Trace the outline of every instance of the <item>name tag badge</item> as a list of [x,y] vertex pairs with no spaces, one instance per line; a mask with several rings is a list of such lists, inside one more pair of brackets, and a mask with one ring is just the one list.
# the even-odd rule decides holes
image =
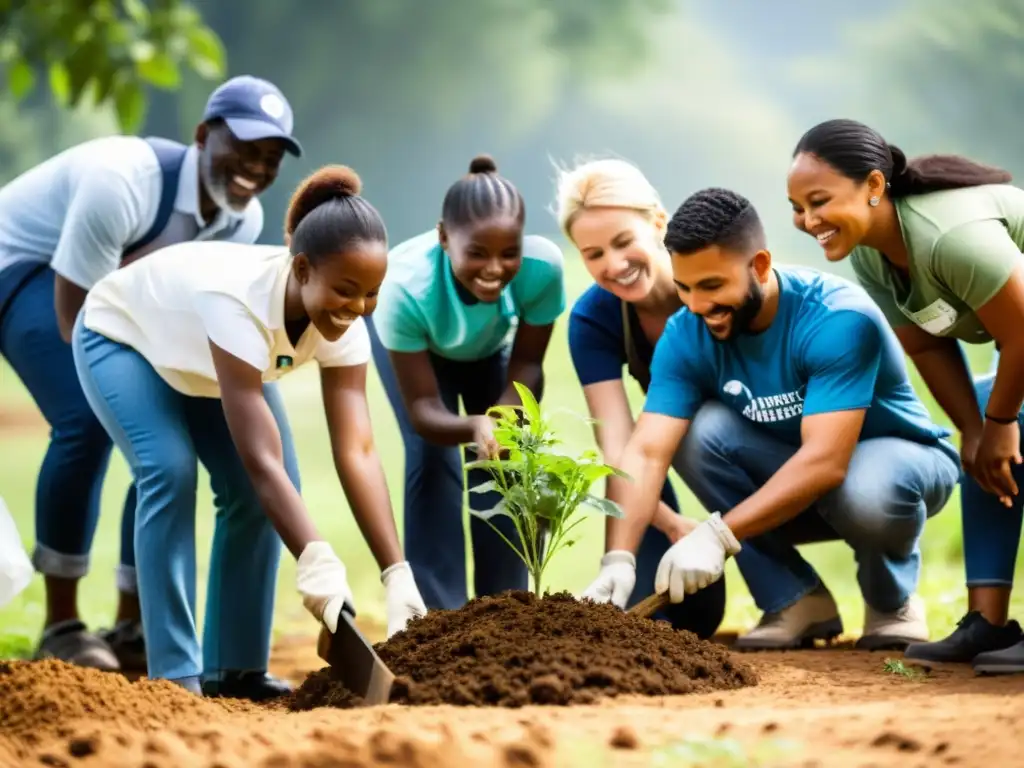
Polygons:
[[958,319],[958,314],[955,308],[941,298],[918,312],[907,312],[908,317],[923,330],[932,335],[941,335],[954,326]]
[[291,367],[293,363],[293,358],[289,356],[285,355],[278,355],[276,361],[276,368],[280,370],[281,369],[286,369]]

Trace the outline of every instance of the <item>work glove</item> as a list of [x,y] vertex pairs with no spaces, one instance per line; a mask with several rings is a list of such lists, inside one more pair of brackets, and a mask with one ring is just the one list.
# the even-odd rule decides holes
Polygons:
[[583,593],[581,597],[590,599],[596,602],[611,602],[623,610],[635,586],[636,576],[636,560],[631,552],[623,550],[613,550],[605,554],[601,560],[601,568],[597,577]]
[[655,590],[658,595],[668,591],[671,603],[680,603],[686,594],[692,594],[716,581],[722,576],[726,558],[739,552],[742,546],[717,511],[667,550],[660,562],[656,573]]
[[314,617],[325,625],[332,634],[336,632],[341,609],[346,603],[354,610],[354,601],[347,579],[346,568],[334,551],[330,544],[324,541],[312,541],[304,548],[297,562],[297,586],[305,607]]
[[386,568],[380,576],[386,592],[387,634],[388,640],[397,632],[404,630],[410,618],[425,616],[427,610],[414,579],[409,562],[400,562]]

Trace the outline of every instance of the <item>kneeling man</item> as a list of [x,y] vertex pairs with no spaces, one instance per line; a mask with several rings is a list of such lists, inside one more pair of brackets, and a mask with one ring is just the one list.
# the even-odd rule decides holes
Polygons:
[[760,219],[748,199],[727,190],[712,188],[691,195],[673,215],[665,239],[683,308],[670,319],[655,349],[645,407],[620,462],[631,476],[622,519],[612,520],[600,573],[583,596],[624,605],[635,584],[635,551],[653,516],[668,467],[673,463],[697,498],[712,515],[667,551],[657,570],[655,589],[677,603],[721,577],[726,558],[733,555],[764,618],[736,644],[743,649],[784,649],[833,638],[843,631],[836,603],[796,544],[840,539],[852,548],[866,611],[860,649],[900,648],[928,637],[924,607],[916,592],[920,567],[919,541],[925,521],[944,507],[960,477],[959,457],[947,430],[933,423],[911,387],[901,347],[877,306],[861,288],[846,280],[810,269],[773,266]]

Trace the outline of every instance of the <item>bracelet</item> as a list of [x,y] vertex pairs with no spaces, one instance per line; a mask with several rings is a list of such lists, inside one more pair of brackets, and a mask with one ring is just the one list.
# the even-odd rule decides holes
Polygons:
[[998,424],[1004,425],[1008,425],[1017,422],[1017,417],[1006,419],[993,416],[986,412],[985,417],[988,420]]

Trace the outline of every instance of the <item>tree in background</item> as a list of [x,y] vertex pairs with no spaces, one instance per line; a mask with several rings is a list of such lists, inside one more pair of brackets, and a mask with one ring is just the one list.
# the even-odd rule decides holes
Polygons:
[[148,5],[141,0],[0,0],[0,62],[5,68],[9,93],[18,103],[34,92],[39,74],[45,72],[53,98],[61,107],[78,108],[87,94],[95,106],[113,105],[121,131],[131,133],[143,126],[147,103],[146,86],[170,90],[179,88],[183,66],[209,80],[221,77],[225,70],[225,54],[221,40],[203,22],[197,10],[181,0],[152,0]]

